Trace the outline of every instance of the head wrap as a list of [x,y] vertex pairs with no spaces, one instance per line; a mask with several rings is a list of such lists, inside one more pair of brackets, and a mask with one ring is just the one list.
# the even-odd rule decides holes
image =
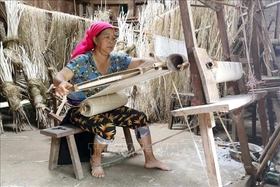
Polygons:
[[110,28],[114,28],[114,26],[106,22],[99,21],[94,23],[90,26],[90,28],[86,31],[86,35],[83,39],[77,46],[73,52],[71,56],[71,59],[75,57],[80,54],[82,54],[93,49],[94,49],[93,41],[93,37],[98,35],[99,33],[105,29]]

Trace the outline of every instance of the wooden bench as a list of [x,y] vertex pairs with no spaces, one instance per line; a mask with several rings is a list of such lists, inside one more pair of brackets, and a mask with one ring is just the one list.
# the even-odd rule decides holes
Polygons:
[[66,137],[67,142],[72,162],[75,175],[77,179],[81,179],[85,177],[84,176],[76,144],[74,136],[76,134],[83,132],[83,130],[73,125],[67,125],[63,126],[57,126],[41,130],[40,133],[51,137],[51,144],[49,158],[49,170],[53,170],[58,167],[57,166],[60,146],[60,141],[62,137]]
[[[74,171],[76,179],[80,179],[84,178],[84,176],[78,151],[74,135],[77,134],[84,132],[82,129],[70,124],[69,125],[57,126],[41,130],[40,131],[41,134],[52,137],[51,138],[51,142],[49,158],[49,170],[54,170],[58,165],[58,161],[60,146],[60,141],[62,137],[66,137],[68,147],[73,166]],[[124,126],[123,131],[124,131],[127,148],[129,152],[133,152],[135,150],[133,144],[130,131],[129,128],[125,127]]]
[[[172,111],[183,107],[187,107],[191,105],[191,102],[190,102],[193,97],[193,93],[173,93],[171,94],[170,111]],[[168,126],[169,127],[167,128],[172,130],[173,126],[173,124],[180,120],[180,122],[185,123],[186,123],[186,119],[183,117],[179,117],[177,120],[176,117],[171,114],[170,114]],[[188,118],[187,120],[189,120]]]

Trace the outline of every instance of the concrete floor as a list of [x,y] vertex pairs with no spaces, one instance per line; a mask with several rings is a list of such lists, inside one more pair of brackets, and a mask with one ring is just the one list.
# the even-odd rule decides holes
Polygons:
[[[53,171],[48,170],[48,163],[50,143],[50,138],[40,134],[39,130],[34,129],[32,132],[27,125],[26,131],[16,134],[6,125],[5,133],[0,136],[1,144],[1,187],[11,187],[24,186],[28,187],[49,186],[54,187],[59,186],[86,187],[90,186],[123,187],[140,187],[149,186],[172,187],[205,187],[209,186],[204,161],[203,151],[201,143],[201,138],[189,132],[184,132],[172,137],[167,140],[154,145],[154,151],[157,158],[168,164],[172,167],[172,171],[163,171],[155,169],[146,169],[143,167],[144,159],[142,152],[131,158],[127,158],[117,163],[115,163],[105,168],[106,177],[101,179],[96,179],[91,176],[89,163],[83,161],[82,165],[85,176],[82,180],[76,180],[73,172],[72,165],[62,165]],[[221,174],[222,182],[224,186],[233,187],[239,187],[246,182],[245,173],[243,166],[240,162],[233,160],[230,156],[227,148],[222,148],[217,146],[217,153]],[[153,143],[180,132],[180,130],[171,130],[167,129],[167,124],[151,124],[150,128],[152,133]],[[122,130],[120,129],[113,144],[110,144],[108,150],[118,153],[126,150],[126,146]],[[106,153],[103,158],[104,161],[115,160],[118,156]],[[135,144],[136,150],[140,148]]]

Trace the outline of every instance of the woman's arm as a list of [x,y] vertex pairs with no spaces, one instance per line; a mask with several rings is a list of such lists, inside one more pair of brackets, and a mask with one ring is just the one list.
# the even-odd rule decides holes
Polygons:
[[151,63],[152,64],[156,62],[153,58],[132,58],[130,63],[128,67],[128,69],[131,69],[139,67],[140,65],[147,62],[147,63]]

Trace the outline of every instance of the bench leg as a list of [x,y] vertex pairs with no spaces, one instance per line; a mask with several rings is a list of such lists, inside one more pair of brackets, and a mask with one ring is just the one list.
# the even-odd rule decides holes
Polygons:
[[132,152],[135,151],[134,144],[133,146],[133,141],[131,136],[130,129],[127,127],[123,127],[123,131],[124,133],[127,146],[128,152]]
[[84,178],[84,176],[80,160],[76,144],[75,140],[74,135],[70,135],[66,137],[71,158],[75,174],[76,178],[76,179],[80,179]]
[[56,138],[52,137],[51,142],[50,152],[49,159],[49,170],[53,170],[53,169],[57,168],[58,158],[59,154],[60,142],[60,138]]

